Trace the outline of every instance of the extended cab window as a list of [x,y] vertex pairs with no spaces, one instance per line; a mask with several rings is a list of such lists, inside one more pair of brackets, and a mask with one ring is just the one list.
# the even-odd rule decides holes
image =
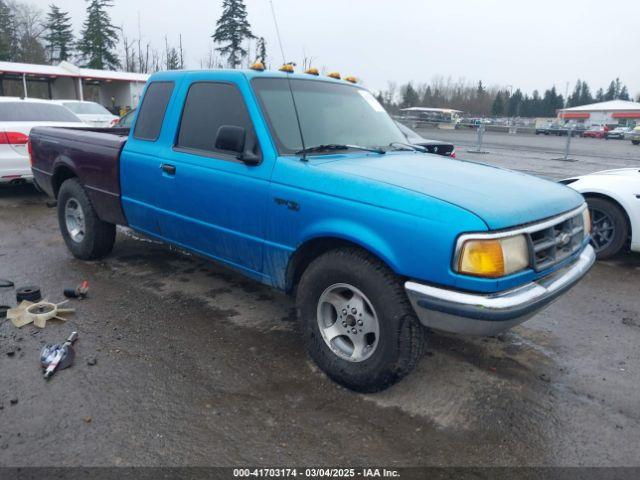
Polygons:
[[237,126],[245,129],[248,141],[255,141],[255,135],[247,108],[240,92],[236,86],[224,83],[199,82],[192,85],[188,92],[183,111],[176,147],[228,155],[230,152],[221,150],[215,148],[216,135],[221,126]]
[[138,139],[154,141],[158,138],[168,104],[172,94],[174,86],[173,82],[152,82],[147,88],[140,109],[135,126],[134,137]]

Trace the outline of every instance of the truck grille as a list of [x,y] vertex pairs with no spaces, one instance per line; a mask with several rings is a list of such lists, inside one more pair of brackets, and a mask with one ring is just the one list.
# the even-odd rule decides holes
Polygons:
[[532,250],[532,266],[534,270],[541,271],[553,266],[575,253],[580,249],[584,236],[584,231],[583,218],[581,213],[540,230],[535,230],[528,233],[531,242]]

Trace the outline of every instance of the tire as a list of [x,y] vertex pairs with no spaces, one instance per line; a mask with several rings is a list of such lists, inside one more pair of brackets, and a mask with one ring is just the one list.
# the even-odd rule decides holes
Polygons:
[[[75,257],[84,260],[100,259],[110,253],[114,245],[116,230],[115,225],[103,221],[99,219],[83,187],[77,178],[72,178],[65,181],[60,188],[57,204],[59,226],[65,242],[68,248]],[[76,217],[75,224],[71,212],[75,211],[83,218],[81,223]],[[79,228],[70,230],[74,225]]]
[[[356,248],[342,248],[325,253],[313,261],[304,272],[297,288],[296,304],[304,342],[310,356],[331,379],[350,389],[361,392],[372,392],[384,390],[405,376],[414,369],[422,355],[424,347],[424,330],[415,315],[399,278],[381,262],[364,251]],[[367,323],[356,333],[362,323],[352,323],[354,315],[339,316],[347,310],[339,312],[331,304],[321,301],[327,291],[333,293],[334,288],[340,289],[342,284],[354,288],[365,298],[364,319],[375,318],[378,329],[376,334],[366,333]],[[335,326],[341,333],[332,345],[325,340],[320,325],[326,311],[335,316]],[[360,360],[347,359],[345,354],[350,342],[353,348],[352,356],[356,353],[355,343],[350,338],[360,342],[365,341],[371,344],[360,350],[365,352]],[[350,299],[348,293],[340,299],[357,303],[356,294]],[[362,312],[356,313],[352,303],[348,312],[362,318]],[[341,328],[354,327],[348,337]]]
[[632,144],[635,145],[640,145],[640,140],[632,140]]
[[16,299],[18,303],[23,301],[38,302],[42,299],[41,291],[39,287],[35,286],[27,286],[16,289]]
[[[587,201],[592,219],[592,244],[596,250],[597,258],[601,260],[610,258],[617,254],[624,246],[629,236],[629,228],[625,214],[623,210],[612,201],[598,197],[587,197]],[[612,228],[609,232],[613,233],[608,241],[604,243],[604,239],[607,232],[603,231],[603,224],[607,229]],[[604,214],[608,219],[601,220]]]

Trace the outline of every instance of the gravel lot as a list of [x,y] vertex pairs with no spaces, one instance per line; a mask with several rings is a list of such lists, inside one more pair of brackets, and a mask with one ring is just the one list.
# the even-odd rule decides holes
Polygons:
[[[289,298],[222,268],[121,230],[114,252],[102,262],[82,262],[71,257],[59,235],[55,213],[31,187],[0,189],[0,277],[13,279],[17,285],[39,284],[50,301],[62,301],[62,289],[88,278],[91,288],[89,299],[71,302],[77,311],[65,324],[52,322],[42,332],[31,325],[17,331],[8,321],[0,325],[0,466],[55,466],[355,465],[556,465],[639,466],[640,424],[640,255],[625,254],[615,260],[598,263],[585,280],[548,310],[518,328],[496,338],[464,338],[430,334],[425,357],[412,375],[387,391],[373,395],[359,395],[336,386],[315,368],[301,348]],[[474,141],[474,132],[422,131],[424,137],[455,141],[460,156],[554,178],[601,169],[640,164],[640,149],[627,142],[574,139],[575,162],[556,161],[565,139],[487,133],[485,156],[464,152]],[[73,329],[79,331],[76,364],[45,383],[38,364],[39,350],[46,343],[63,341]]]

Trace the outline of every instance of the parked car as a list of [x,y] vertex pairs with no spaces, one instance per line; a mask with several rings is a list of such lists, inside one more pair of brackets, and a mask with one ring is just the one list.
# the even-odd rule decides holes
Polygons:
[[114,128],[130,128],[132,124],[134,117],[136,109],[132,109],[124,115],[117,120],[113,125]]
[[118,116],[114,115],[101,105],[95,102],[88,101],[66,100],[55,100],[53,101],[69,109],[86,124],[95,127],[111,127],[119,120]]
[[408,142],[413,145],[416,145],[425,149],[429,153],[456,158],[455,146],[450,143],[434,140],[429,140],[424,138],[416,132],[399,122],[396,122],[397,126],[405,136]]
[[61,235],[72,254],[81,259],[102,258],[112,250],[117,225],[123,225],[234,268],[249,277],[295,295],[304,346],[323,371],[339,383],[358,391],[376,391],[387,387],[414,369],[424,348],[424,327],[461,334],[492,335],[525,321],[575,285],[591,267],[596,257],[589,241],[587,206],[581,195],[563,185],[508,170],[407,149],[405,136],[370,92],[346,81],[278,72],[221,70],[193,72],[172,71],[153,74],[149,80],[130,132],[39,128],[31,135],[33,172],[44,191],[56,198]]
[[567,136],[570,132],[572,137],[575,136],[581,136],[586,129],[583,124],[577,124],[571,125],[565,124],[551,123],[544,127],[537,127],[535,131],[536,135],[542,134],[546,135]]
[[33,99],[25,99],[14,97],[0,97],[0,184],[16,184],[30,181],[33,177],[29,162],[27,147],[28,140],[31,129],[36,126],[83,126],[82,122],[70,111],[58,105],[54,105],[50,101]]
[[636,126],[633,130],[626,135],[625,138],[630,140],[631,141],[633,145],[639,145],[640,143],[640,126]]
[[582,133],[582,136],[586,138],[605,138],[605,135],[607,131],[605,127],[604,126],[594,125]]
[[604,137],[606,139],[625,139],[625,136],[629,134],[629,133],[633,131],[633,129],[629,127],[616,127],[615,129],[608,131],[605,132]]
[[548,122],[548,123],[536,126],[535,130],[535,134],[538,135],[544,134],[548,134],[548,129],[554,124],[550,122]]
[[561,182],[584,195],[589,206],[592,225],[591,242],[599,259],[605,259],[613,256],[629,244],[631,251],[640,251],[640,168],[624,168],[597,172],[587,175],[566,179]]

